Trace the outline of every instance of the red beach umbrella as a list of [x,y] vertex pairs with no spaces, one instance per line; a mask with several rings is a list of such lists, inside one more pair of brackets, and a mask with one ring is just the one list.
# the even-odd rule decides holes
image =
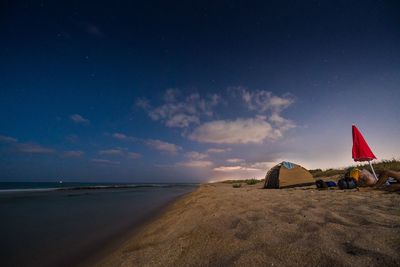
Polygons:
[[353,141],[352,154],[352,158],[356,161],[368,161],[374,174],[375,178],[377,178],[374,170],[371,163],[371,160],[376,159],[376,157],[371,150],[361,133],[358,128],[354,125],[352,125],[352,133]]
[[353,146],[352,149],[352,158],[356,161],[372,161],[370,160],[376,159],[376,157],[371,150],[361,133],[355,125],[352,125]]

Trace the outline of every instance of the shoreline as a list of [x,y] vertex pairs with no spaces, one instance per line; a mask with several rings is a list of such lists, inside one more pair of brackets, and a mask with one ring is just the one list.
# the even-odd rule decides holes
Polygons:
[[300,266],[330,265],[379,266],[398,266],[400,262],[398,247],[400,243],[400,194],[371,189],[359,191],[349,190],[322,190],[298,188],[269,190],[261,189],[260,184],[235,189],[229,184],[216,183],[201,185],[194,191],[174,201],[160,214],[127,238],[123,244],[97,262],[95,266],[209,266],[242,265],[260,266],[271,265],[286,266],[296,264]]
[[84,251],[79,252],[81,256],[77,255],[74,260],[69,261],[61,266],[73,266],[82,267],[97,266],[97,264],[102,262],[108,255],[110,255],[121,247],[125,243],[134,238],[143,230],[145,229],[147,225],[156,220],[160,218],[174,203],[196,191],[201,185],[198,185],[193,191],[185,193],[170,200],[155,209],[148,214],[144,216],[131,225],[127,226],[125,229],[121,229],[117,234],[113,234],[112,237],[105,238],[101,243]]

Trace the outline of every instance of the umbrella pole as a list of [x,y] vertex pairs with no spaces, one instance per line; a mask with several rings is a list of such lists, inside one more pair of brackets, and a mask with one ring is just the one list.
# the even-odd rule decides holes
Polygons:
[[371,169],[376,180],[378,180],[377,176],[371,163],[371,161],[368,161],[370,165]]

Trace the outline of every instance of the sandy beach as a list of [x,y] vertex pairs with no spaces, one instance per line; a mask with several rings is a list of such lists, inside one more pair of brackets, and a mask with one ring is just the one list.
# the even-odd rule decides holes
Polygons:
[[231,184],[217,183],[202,185],[194,192],[180,199],[168,207],[166,211],[99,263],[102,266],[267,266],[400,266],[400,194],[373,189],[349,190],[322,190],[299,188],[291,189],[269,190],[261,189],[261,183],[252,186],[246,185],[240,188],[233,188]]

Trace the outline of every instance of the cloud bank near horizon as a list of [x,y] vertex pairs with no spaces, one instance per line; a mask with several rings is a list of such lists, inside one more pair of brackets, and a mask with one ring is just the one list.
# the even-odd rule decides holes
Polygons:
[[[226,144],[237,144],[262,143],[267,140],[275,140],[283,137],[284,133],[289,130],[296,127],[296,124],[291,120],[284,117],[280,114],[294,103],[294,97],[290,94],[286,94],[282,96],[276,96],[272,92],[264,90],[251,91],[243,87],[227,88],[225,95],[219,94],[210,94],[204,97],[197,93],[193,93],[185,96],[179,90],[173,89],[167,90],[164,95],[163,103],[158,106],[152,106],[149,100],[142,98],[136,99],[136,106],[145,110],[150,118],[155,121],[160,121],[167,127],[182,129],[182,135],[193,141],[203,143]],[[221,119],[215,120],[214,117],[222,117],[215,110],[228,109],[242,109],[249,113],[248,117],[242,117]]]

